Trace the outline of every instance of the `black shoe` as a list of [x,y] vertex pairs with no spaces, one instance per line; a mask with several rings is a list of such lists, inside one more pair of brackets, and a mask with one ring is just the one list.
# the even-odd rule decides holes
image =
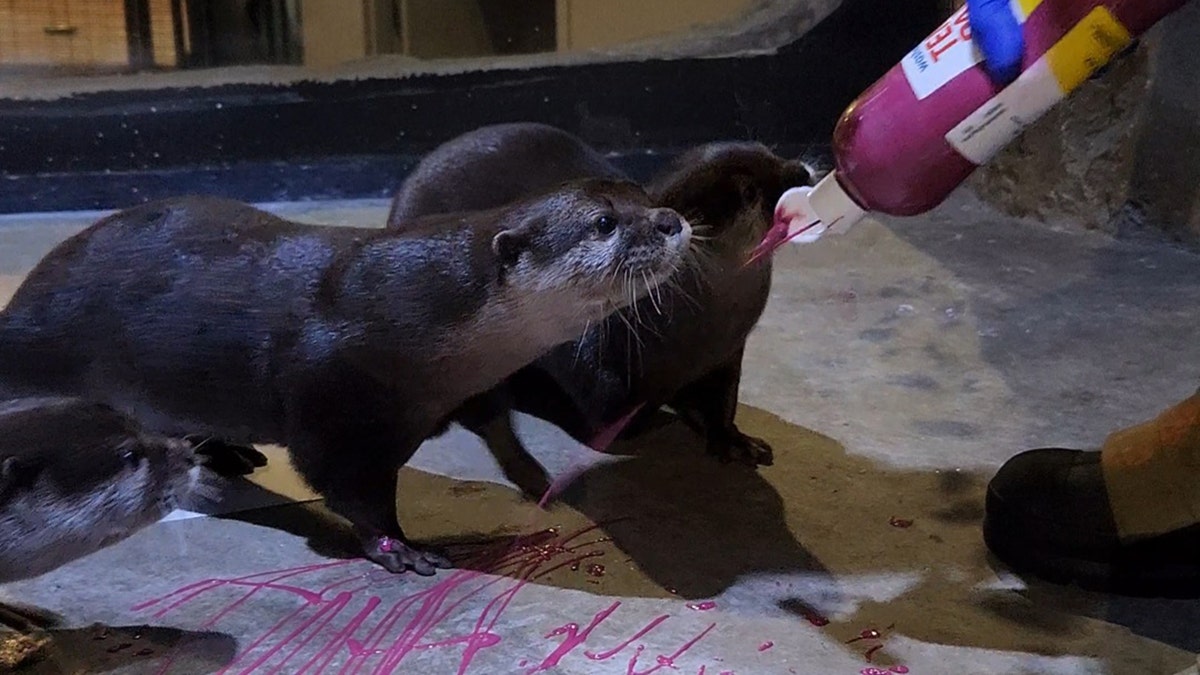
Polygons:
[[1040,449],[1023,452],[1006,462],[989,483],[983,531],[985,542],[995,555],[1016,572],[1029,573],[1055,583],[1077,585],[1085,589],[1126,595],[1180,598],[1200,597],[1200,524],[1136,542],[1122,542],[1117,531],[1100,463],[1100,452],[1063,449]]

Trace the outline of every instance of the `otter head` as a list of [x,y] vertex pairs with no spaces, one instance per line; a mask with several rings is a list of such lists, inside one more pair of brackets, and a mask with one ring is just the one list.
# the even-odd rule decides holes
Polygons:
[[679,156],[663,174],[653,180],[647,189],[655,203],[676,209],[692,222],[705,245],[741,255],[753,248],[773,225],[777,201],[789,188],[814,185],[816,172],[802,161],[783,159],[761,144],[746,142],[722,142],[703,145]]
[[691,240],[691,225],[673,209],[653,207],[646,192],[634,182],[606,179],[590,179],[569,182],[549,194],[524,202],[520,225],[497,233],[491,243],[506,284],[537,291],[560,289],[579,295],[584,311],[599,316],[632,303],[672,275],[682,262]]
[[19,451],[0,459],[0,513],[5,531],[22,533],[23,541],[10,543],[10,547],[31,550],[34,564],[52,568],[116,542],[157,521],[176,508],[195,486],[200,471],[191,446],[185,442],[141,433],[126,417],[100,403],[58,402],[31,406],[18,410],[8,407],[0,428],[7,436],[3,447]]

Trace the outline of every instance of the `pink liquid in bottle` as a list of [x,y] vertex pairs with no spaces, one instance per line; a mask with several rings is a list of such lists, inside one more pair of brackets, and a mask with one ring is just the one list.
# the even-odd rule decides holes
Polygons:
[[997,86],[987,74],[977,47],[973,44],[966,8],[961,8],[850,105],[839,120],[833,138],[835,169],[814,187],[789,189],[778,201],[774,226],[751,256],[751,261],[767,255],[789,240],[812,241],[828,230],[844,230],[872,211],[901,217],[921,214],[939,205],[977,168],[987,163],[1004,147],[1163,17],[1180,8],[1187,0],[1011,0],[1026,39],[1020,77],[1006,87]]

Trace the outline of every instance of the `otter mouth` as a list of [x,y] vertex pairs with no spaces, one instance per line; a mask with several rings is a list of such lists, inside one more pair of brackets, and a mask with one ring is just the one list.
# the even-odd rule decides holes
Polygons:
[[750,253],[743,267],[751,266],[766,258],[790,241],[797,239],[802,243],[810,243],[819,239],[826,229],[826,225],[812,214],[808,198],[812,189],[809,185],[786,190],[778,201],[775,209],[773,223],[760,242]]
[[650,294],[663,284],[669,281],[682,264],[683,258],[681,252],[673,252],[626,261],[620,268],[616,276],[616,301],[619,306],[631,305]]

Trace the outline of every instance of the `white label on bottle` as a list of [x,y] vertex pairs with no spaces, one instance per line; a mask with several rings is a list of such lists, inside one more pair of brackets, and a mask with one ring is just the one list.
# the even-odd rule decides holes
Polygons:
[[1066,96],[1044,56],[1027,70],[1012,84],[978,108],[946,134],[946,141],[965,158],[977,165],[983,165],[989,161],[1003,148],[1018,137],[1024,129],[1037,120]]
[[[928,97],[935,91],[983,60],[982,54],[972,40],[967,9],[964,5],[901,60],[901,67],[918,100]],[[1023,23],[1031,10],[1039,4],[1041,0],[1011,0],[1010,5],[1019,22]]]

